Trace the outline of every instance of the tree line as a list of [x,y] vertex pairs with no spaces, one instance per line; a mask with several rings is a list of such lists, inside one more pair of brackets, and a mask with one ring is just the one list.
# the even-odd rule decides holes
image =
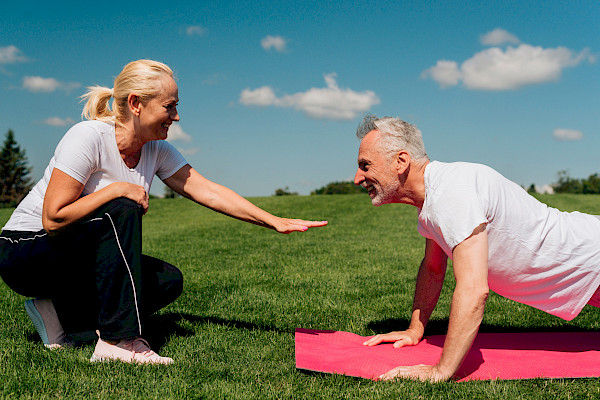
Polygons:
[[[366,189],[360,186],[355,185],[352,181],[337,181],[336,182],[332,182],[320,188],[315,190],[310,193],[312,195],[320,195],[343,194],[368,193]],[[288,187],[276,189],[273,195],[274,196],[298,195],[298,192],[291,192]]]
[[600,177],[598,173],[591,174],[588,178],[578,179],[570,177],[568,171],[563,170],[558,172],[558,181],[552,185],[555,193],[564,193],[587,194],[600,194]]
[[[13,131],[9,129],[0,150],[0,207],[14,207],[23,199],[33,186],[31,174],[32,169],[28,164],[26,153],[17,142]],[[571,178],[567,170],[557,172],[557,181],[551,185],[555,193],[594,194],[600,194],[600,175],[595,173],[584,179]],[[364,188],[356,185],[350,181],[335,181],[328,184],[311,192],[312,195],[351,194],[368,192]],[[288,187],[276,189],[273,196],[298,195],[298,192],[291,192]],[[165,197],[176,197],[176,194],[166,188]],[[533,186],[528,190],[535,190]]]

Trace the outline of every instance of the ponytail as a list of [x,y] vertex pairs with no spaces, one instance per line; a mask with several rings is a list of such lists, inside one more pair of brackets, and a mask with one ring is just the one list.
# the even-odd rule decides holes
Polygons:
[[80,97],[86,102],[82,112],[82,117],[88,120],[98,120],[106,122],[115,122],[115,115],[109,104],[110,100],[113,95],[113,89],[99,86],[94,86],[92,87],[88,87],[88,92]]

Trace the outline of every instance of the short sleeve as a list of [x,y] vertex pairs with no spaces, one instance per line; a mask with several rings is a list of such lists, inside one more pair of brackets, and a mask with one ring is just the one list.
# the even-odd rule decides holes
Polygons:
[[57,147],[54,155],[55,161],[54,167],[62,171],[75,179],[84,185],[97,167],[99,158],[100,137],[97,131],[92,127],[84,123],[80,123],[71,128],[65,135]]
[[156,141],[159,147],[158,151],[159,151],[156,175],[162,180],[164,180],[170,177],[187,164],[187,162],[181,153],[176,148],[166,141]]
[[433,223],[438,226],[445,241],[451,250],[452,249],[469,237],[477,227],[483,223],[488,223],[485,211],[477,194],[474,188],[464,185],[458,185],[447,188],[438,198],[436,204],[432,206]]

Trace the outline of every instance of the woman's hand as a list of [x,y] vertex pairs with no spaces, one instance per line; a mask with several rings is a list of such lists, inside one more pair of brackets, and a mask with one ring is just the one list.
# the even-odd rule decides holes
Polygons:
[[124,197],[129,199],[139,204],[144,209],[144,215],[147,211],[149,206],[149,196],[145,189],[142,186],[126,182],[117,182],[113,183],[105,188],[108,190],[112,190],[114,198]]
[[287,234],[298,231],[303,232],[311,228],[315,227],[319,227],[327,225],[327,221],[310,221],[298,219],[280,218],[274,222],[273,227],[276,231],[280,233]]

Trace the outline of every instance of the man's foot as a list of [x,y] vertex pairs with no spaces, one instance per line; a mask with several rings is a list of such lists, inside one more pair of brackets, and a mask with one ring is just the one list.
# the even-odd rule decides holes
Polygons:
[[68,340],[56,313],[55,309],[51,300],[47,299],[39,299],[31,300],[25,300],[24,305],[27,313],[31,320],[45,347],[52,349],[61,348],[72,343]]
[[162,357],[150,349],[148,342],[139,336],[138,338],[127,340],[122,340],[115,344],[111,344],[99,338],[92,356],[90,360],[92,362],[100,361],[117,360],[130,363],[137,363],[146,364],[150,363],[157,364],[169,364],[173,363],[173,359],[166,357]]

